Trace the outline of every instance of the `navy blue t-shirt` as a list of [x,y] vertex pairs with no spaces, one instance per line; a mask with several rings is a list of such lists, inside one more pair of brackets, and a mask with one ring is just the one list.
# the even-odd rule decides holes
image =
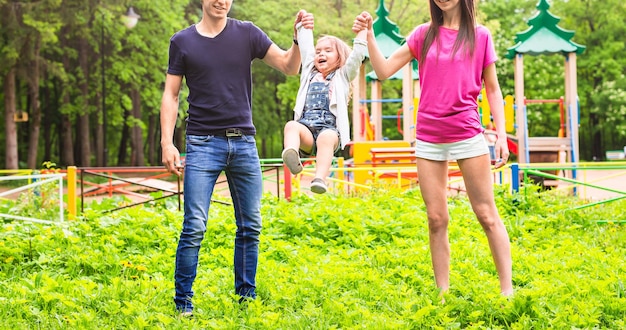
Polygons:
[[196,135],[207,135],[228,128],[238,128],[249,134],[253,135],[257,132],[252,122],[251,99],[252,88],[251,63],[255,58],[264,58],[272,42],[264,32],[252,23],[229,18],[225,29],[213,39],[198,34],[195,24],[174,34],[170,41],[168,74],[184,76],[189,90],[188,103],[187,134]]

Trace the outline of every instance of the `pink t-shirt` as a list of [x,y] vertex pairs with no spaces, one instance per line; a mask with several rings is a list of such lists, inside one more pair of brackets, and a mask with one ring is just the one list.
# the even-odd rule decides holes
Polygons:
[[476,26],[476,37],[473,57],[467,56],[462,46],[451,60],[453,46],[459,31],[442,27],[439,31],[439,45],[436,39],[431,46],[425,59],[421,59],[421,50],[429,23],[418,26],[407,39],[408,47],[419,64],[419,73],[421,92],[417,117],[416,135],[417,139],[432,143],[451,143],[471,138],[483,131],[477,107],[477,99],[482,87],[482,70],[496,61],[497,57],[490,32],[485,26]]

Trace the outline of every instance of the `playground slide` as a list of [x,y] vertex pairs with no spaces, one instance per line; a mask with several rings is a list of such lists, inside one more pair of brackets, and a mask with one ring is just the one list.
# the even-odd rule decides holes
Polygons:
[[507,138],[507,143],[509,150],[510,153],[516,155],[518,154],[518,144],[517,137],[516,137],[512,135],[508,135]]
[[362,122],[364,126],[365,132],[366,141],[373,141],[374,139],[374,129],[371,122],[367,107],[361,107],[361,112]]

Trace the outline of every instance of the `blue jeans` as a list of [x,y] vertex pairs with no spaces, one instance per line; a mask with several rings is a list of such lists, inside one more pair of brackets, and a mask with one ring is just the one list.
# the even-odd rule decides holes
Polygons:
[[234,268],[235,292],[242,297],[255,298],[256,276],[258,257],[259,237],[262,226],[260,210],[263,187],[262,174],[254,136],[246,135],[236,137],[206,136],[187,135],[186,163],[184,173],[184,221],[176,253],[175,286],[175,303],[177,309],[184,312],[194,310],[191,300],[193,296],[192,285],[196,277],[199,251],[206,229],[211,198],[215,184],[223,170],[226,175],[233,204],[237,228],[235,237]]

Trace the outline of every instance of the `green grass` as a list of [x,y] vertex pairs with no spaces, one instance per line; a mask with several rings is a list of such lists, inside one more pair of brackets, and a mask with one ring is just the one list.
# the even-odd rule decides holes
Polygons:
[[[201,253],[198,277],[194,286],[195,315],[193,319],[179,319],[173,309],[173,280],[174,258],[182,217],[173,200],[155,203],[149,207],[135,207],[103,215],[102,208],[125,201],[117,199],[91,204],[81,219],[61,225],[46,225],[4,220],[0,224],[0,329],[119,329],[123,328],[144,329],[626,329],[626,226],[597,220],[625,220],[626,201],[574,211],[574,207],[583,203],[576,198],[541,192],[532,187],[517,195],[511,195],[503,188],[498,188],[497,201],[512,241],[514,297],[508,300],[500,295],[497,277],[485,236],[464,197],[450,198],[451,289],[441,305],[432,275],[424,207],[418,191],[381,190],[362,196],[300,196],[289,202],[266,195],[262,209],[264,223],[257,280],[259,299],[245,306],[237,305],[233,292],[232,254],[235,226],[231,207],[214,203]],[[0,201],[1,213],[12,210],[11,201]]]

